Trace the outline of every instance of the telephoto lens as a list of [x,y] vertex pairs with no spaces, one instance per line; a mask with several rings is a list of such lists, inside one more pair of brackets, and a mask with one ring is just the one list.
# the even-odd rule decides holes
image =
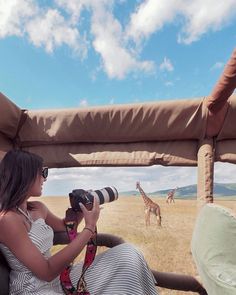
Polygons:
[[118,192],[116,188],[112,186],[108,187],[106,187],[99,190],[88,190],[88,191],[81,189],[76,189],[69,193],[70,202],[71,206],[74,211],[81,211],[79,203],[81,203],[89,210],[91,210],[93,203],[94,198],[96,198],[97,199],[99,204],[102,204],[114,201],[118,199]]

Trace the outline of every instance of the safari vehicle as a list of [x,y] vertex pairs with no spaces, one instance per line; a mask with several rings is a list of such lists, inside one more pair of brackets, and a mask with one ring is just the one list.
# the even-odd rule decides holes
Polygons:
[[[236,259],[235,252],[236,242],[235,217],[226,210],[205,203],[213,203],[213,188],[214,166],[215,161],[222,162],[236,163],[236,95],[232,94],[236,87],[236,49],[232,55],[210,96],[188,100],[176,100],[162,102],[87,108],[82,109],[42,110],[44,111],[22,110],[3,94],[0,94],[1,115],[0,120],[0,160],[9,149],[17,148],[32,152],[43,156],[46,165],[51,168],[90,166],[149,166],[153,165],[176,166],[198,166],[198,180],[197,203],[202,207],[195,229],[192,242],[193,255],[200,275],[209,295],[231,295],[236,294]],[[2,295],[8,294],[8,276],[10,270],[2,256],[0,256],[0,289]],[[55,242],[59,243],[63,235],[55,236]]]

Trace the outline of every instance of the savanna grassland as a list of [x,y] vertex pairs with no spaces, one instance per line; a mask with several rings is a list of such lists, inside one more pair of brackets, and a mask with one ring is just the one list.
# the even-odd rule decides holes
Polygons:
[[[132,243],[142,251],[150,267],[159,271],[176,272],[198,276],[191,254],[191,238],[197,212],[197,204],[196,200],[175,200],[175,204],[166,204],[165,199],[151,198],[161,206],[162,218],[162,226],[158,227],[155,217],[151,214],[151,225],[146,228],[144,218],[144,206],[141,197],[120,197],[117,201],[103,205],[98,223],[98,232],[111,233],[122,237],[128,242]],[[41,200],[56,214],[64,217],[64,213],[69,205],[69,200],[65,197],[43,197]],[[197,294],[195,293],[183,292],[164,289],[159,288],[160,294],[164,295],[171,294],[175,295],[186,294]],[[223,201],[217,200],[214,202],[236,210],[235,201]],[[57,251],[62,246],[54,246],[53,252]],[[106,249],[102,247],[98,250],[98,254]],[[77,258],[83,260],[84,253]],[[80,224],[79,230],[83,228],[83,224]]]

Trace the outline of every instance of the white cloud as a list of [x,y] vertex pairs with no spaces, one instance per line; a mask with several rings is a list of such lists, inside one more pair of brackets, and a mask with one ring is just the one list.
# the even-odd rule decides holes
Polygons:
[[110,105],[113,105],[115,101],[114,97],[113,99],[112,97],[109,102]]
[[[83,9],[88,9],[91,13],[91,22],[90,26],[92,37],[92,42],[94,50],[101,56],[101,66],[102,68],[110,78],[114,78],[123,79],[129,72],[142,71],[147,72],[152,71],[154,66],[151,61],[139,61],[135,53],[127,45],[121,23],[115,18],[112,12],[113,1],[104,0],[99,2],[95,0],[85,0],[81,1],[75,0],[69,1],[63,0],[57,0],[56,3],[70,13],[72,22],[79,22],[80,16]],[[119,3],[122,4],[123,0]]]
[[153,33],[161,29],[164,25],[164,24],[173,20],[176,14],[177,9],[180,1],[176,0],[162,1],[151,0],[147,0],[142,2],[135,12],[131,14],[130,23],[127,28],[127,35],[133,39],[137,43],[141,42],[143,38],[147,38]]
[[165,86],[170,87],[174,86],[174,83],[170,81],[166,81],[168,82],[165,82]]
[[160,66],[160,70],[165,71],[166,71],[170,72],[174,70],[174,68],[170,60],[171,59],[169,59],[165,57],[164,58],[164,59]]
[[152,71],[154,66],[153,62],[149,61],[140,61],[136,58],[135,54],[132,50],[128,49],[122,27],[118,20],[114,18],[112,12],[105,6],[93,5],[93,13],[91,25],[92,32],[94,36],[93,44],[94,48],[100,55],[102,59],[102,65],[105,71],[110,78],[116,78],[120,79],[124,78],[127,74],[133,71],[142,71],[147,72]]
[[181,43],[189,44],[200,39],[201,36],[210,30],[219,30],[230,22],[232,18],[236,15],[236,1],[234,0],[217,1],[213,0],[171,0],[167,1],[145,0],[139,6],[135,12],[130,16],[130,23],[127,29],[127,33],[136,43],[141,43],[143,38],[148,39],[150,35],[163,28],[167,24],[171,22],[175,24],[175,20],[180,16],[183,20],[181,23],[180,31],[178,35],[178,41]]
[[82,40],[78,31],[76,28],[70,26],[66,20],[61,15],[58,10],[52,9],[48,9],[44,15],[39,15],[33,19],[29,21],[26,27],[27,32],[30,40],[35,46],[40,47],[45,47],[46,52],[53,53],[54,49],[64,44],[70,46],[76,52],[81,54],[81,56],[86,56],[86,51],[85,40]]
[[181,187],[190,184],[195,184],[197,180],[196,175],[197,167],[174,167],[153,166],[149,167],[84,167],[74,168],[50,169],[48,179],[44,186],[44,195],[66,195],[72,190],[77,188],[88,189],[100,189],[107,186],[115,186],[119,192],[136,190],[136,182],[140,181],[147,192],[151,192],[162,189],[168,189],[177,186]]
[[[144,167],[86,167],[72,168],[50,169],[48,179],[44,185],[44,195],[66,195],[74,189],[80,188],[86,190],[91,189],[96,190],[108,186],[115,186],[118,190],[120,192],[136,190],[136,182],[140,181],[142,186],[147,193],[159,190],[170,189],[176,187],[183,187],[189,185],[197,184],[197,167],[168,167],[157,165],[156,166]],[[220,183],[235,183],[236,165],[227,163],[217,163],[215,165],[215,172],[214,181]]]
[[[88,50],[92,48],[98,53],[103,71],[111,78],[122,79],[131,73],[153,73],[155,66],[154,61],[141,59],[142,50],[151,35],[162,29],[167,24],[177,25],[179,30],[177,38],[180,43],[189,44],[200,39],[202,35],[210,31],[219,30],[228,24],[236,14],[236,0],[217,1],[213,0],[175,0],[163,1],[149,0],[137,1],[137,7],[131,12],[128,25],[115,17],[114,7],[121,9],[126,1],[121,0],[117,2],[110,0],[55,0],[52,7],[47,7],[38,0],[0,0],[0,39],[9,36],[15,36],[27,38],[35,46],[44,48],[48,53],[52,53],[56,48],[65,45],[71,48],[81,59],[85,58]],[[165,64],[164,69],[171,71],[173,66]],[[83,11],[87,11],[85,20]]]
[[214,181],[217,182],[234,183],[236,182],[235,174],[236,176],[236,165],[234,164],[218,162],[215,163],[214,172],[215,170]]
[[36,0],[12,0],[10,1],[0,0],[0,38],[3,38],[7,36],[20,36],[28,38],[32,44],[38,47],[43,47],[47,52],[52,53],[55,49],[65,44],[70,47],[83,58],[85,57],[87,44],[85,38],[80,36],[80,34],[77,28],[71,24],[70,20],[66,20],[57,9],[39,7]]
[[8,1],[4,0],[0,0],[0,38],[3,38],[7,36],[23,36],[24,34],[24,25],[27,24],[28,20],[37,14],[38,7],[37,6],[32,0],[14,0]]
[[211,70],[222,69],[224,67],[225,63],[221,62],[217,62],[209,69]]
[[80,99],[79,106],[82,107],[87,107],[88,106],[88,102],[87,99],[82,99],[81,101]]
[[86,9],[90,1],[86,0],[69,0],[71,1],[65,0],[54,0],[58,7],[63,9],[64,10],[71,16],[71,20],[73,24],[78,24],[76,23],[80,20],[80,16],[84,8],[85,9]]
[[211,0],[196,0],[192,1],[184,0],[182,3],[181,9],[180,11],[184,17],[186,21],[178,38],[181,43],[189,44],[195,41],[199,40],[202,35],[211,30],[213,31],[220,30],[224,26],[230,23],[231,18],[236,15],[236,1],[234,0],[217,1]]

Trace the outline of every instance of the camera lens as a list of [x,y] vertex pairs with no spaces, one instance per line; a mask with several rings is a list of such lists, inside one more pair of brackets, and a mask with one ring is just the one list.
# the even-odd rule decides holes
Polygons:
[[79,203],[81,203],[89,210],[91,210],[93,203],[94,198],[96,198],[97,199],[99,204],[102,204],[110,202],[117,200],[118,196],[118,192],[115,187],[111,186],[110,187],[106,187],[102,189],[98,190],[88,190],[88,191],[81,189],[76,189],[69,193],[70,200],[71,206],[74,211],[80,211],[81,213],[81,209]]
[[102,189],[99,190],[89,191],[89,195],[90,194],[95,198],[98,200],[99,204],[102,204],[114,201],[115,200],[117,200],[118,196],[118,192],[115,187],[111,186],[110,187],[106,187]]

